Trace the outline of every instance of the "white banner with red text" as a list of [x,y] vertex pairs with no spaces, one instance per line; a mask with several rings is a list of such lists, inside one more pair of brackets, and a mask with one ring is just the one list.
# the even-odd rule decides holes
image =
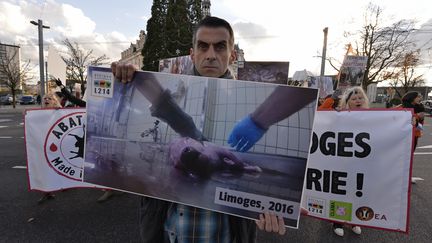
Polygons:
[[30,190],[53,191],[70,188],[83,187],[92,187],[103,188],[82,181],[85,128],[86,117],[85,109],[44,109],[26,110],[25,119],[25,138],[27,157],[27,164]]

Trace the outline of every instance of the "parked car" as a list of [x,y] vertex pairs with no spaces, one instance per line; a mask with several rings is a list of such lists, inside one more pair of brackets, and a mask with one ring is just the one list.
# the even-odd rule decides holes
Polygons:
[[3,105],[11,105],[13,101],[13,97],[10,95],[3,95],[5,96],[0,96],[0,104]]
[[25,95],[21,97],[20,102],[21,105],[31,104],[35,104],[36,103],[34,98],[32,97],[34,96]]
[[432,100],[424,100],[420,102],[425,106],[430,107],[432,106]]

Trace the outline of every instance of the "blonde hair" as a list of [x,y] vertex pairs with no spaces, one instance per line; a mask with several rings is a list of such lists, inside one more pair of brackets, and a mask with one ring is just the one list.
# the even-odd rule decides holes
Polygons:
[[369,101],[367,96],[362,87],[358,86],[354,86],[347,89],[345,91],[342,96],[340,101],[339,106],[342,109],[351,109],[351,107],[349,107],[348,101],[352,96],[353,95],[361,95],[364,101],[362,108],[368,109],[369,107]]
[[[51,108],[61,108],[62,106],[59,98],[55,93],[51,92],[46,94],[45,94],[42,100],[43,104],[44,107]],[[48,98],[52,100],[52,103],[48,105],[45,105],[45,101],[43,101],[47,98]]]

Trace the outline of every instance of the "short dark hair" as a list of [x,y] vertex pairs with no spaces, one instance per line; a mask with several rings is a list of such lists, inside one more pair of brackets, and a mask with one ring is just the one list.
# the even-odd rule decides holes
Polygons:
[[228,30],[230,37],[229,41],[231,45],[234,45],[234,33],[232,28],[230,24],[225,20],[217,17],[211,16],[207,16],[198,23],[195,28],[193,33],[193,37],[192,42],[193,40],[193,46],[194,46],[197,40],[196,41],[196,37],[198,30],[202,27],[206,27],[215,28],[222,27]]

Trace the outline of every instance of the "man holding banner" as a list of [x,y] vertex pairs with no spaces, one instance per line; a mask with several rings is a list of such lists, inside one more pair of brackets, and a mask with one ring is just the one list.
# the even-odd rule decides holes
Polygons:
[[[141,235],[144,242],[174,242],[199,240],[225,242],[255,242],[256,233],[254,222],[249,220],[188,206],[163,201],[146,197],[143,197],[141,202],[140,219],[140,225]],[[207,17],[198,24],[193,37],[193,47],[190,52],[194,65],[193,75],[221,78],[233,78],[227,67],[236,59],[233,31],[229,23],[222,19],[215,17]],[[286,231],[282,218],[267,213],[260,216],[260,220],[256,222],[259,228],[268,232],[274,232],[283,235]],[[130,82],[137,68],[131,65],[116,63],[112,63],[112,69],[115,77],[125,83]],[[153,84],[142,84],[152,91],[142,90],[143,94],[153,103],[165,92],[153,82]],[[187,131],[194,130],[193,128],[184,130],[184,127],[180,127],[175,131]],[[185,125],[191,127],[190,122]]]

